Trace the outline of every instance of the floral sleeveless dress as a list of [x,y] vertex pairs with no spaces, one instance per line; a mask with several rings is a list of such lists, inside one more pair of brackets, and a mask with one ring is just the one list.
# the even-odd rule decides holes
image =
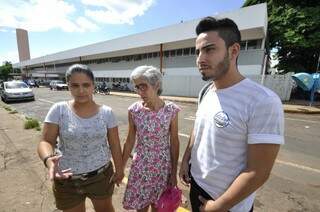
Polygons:
[[134,123],[136,127],[136,145],[126,189],[124,196],[123,205],[125,209],[141,209],[151,204],[156,202],[164,190],[166,189],[170,175],[171,169],[170,142],[170,122],[181,109],[175,104],[171,102],[165,102],[165,105],[158,111],[152,111],[144,107],[141,102],[137,102],[129,107],[129,110],[132,115]]

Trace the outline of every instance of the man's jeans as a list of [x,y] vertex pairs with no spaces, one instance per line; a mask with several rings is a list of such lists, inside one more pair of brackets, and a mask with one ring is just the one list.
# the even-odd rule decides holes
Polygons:
[[[198,185],[195,181],[191,175],[190,171],[189,174],[190,178],[191,176],[191,180],[190,195],[190,199],[192,210],[192,212],[199,212],[199,209],[202,203],[201,202],[199,199],[199,196],[201,196],[206,199],[209,200],[213,200],[211,196]],[[253,205],[252,207],[249,212],[253,212]]]

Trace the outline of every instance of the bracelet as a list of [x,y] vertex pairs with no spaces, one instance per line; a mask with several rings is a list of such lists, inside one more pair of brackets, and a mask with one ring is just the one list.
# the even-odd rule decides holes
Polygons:
[[43,159],[43,162],[46,168],[48,168],[47,164],[46,163],[48,159],[54,156],[54,154],[51,154],[47,156]]

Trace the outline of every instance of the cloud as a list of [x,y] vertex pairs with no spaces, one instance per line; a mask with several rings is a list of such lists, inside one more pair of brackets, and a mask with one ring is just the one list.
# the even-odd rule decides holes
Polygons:
[[82,31],[88,30],[91,31],[95,31],[99,29],[99,27],[98,26],[87,19],[83,17],[79,17],[76,22],[78,26],[79,26]]
[[73,32],[78,31],[80,32],[90,30],[94,30],[98,29],[98,26],[85,17],[74,17],[77,13],[75,6],[65,1],[61,0],[16,0],[12,1],[0,1],[0,26],[15,28],[23,28],[29,31],[38,31],[36,32],[47,31],[53,29],[60,29],[67,32]]
[[0,32],[8,32],[8,29],[7,29],[0,27]]
[[21,28],[35,32],[41,32],[53,29],[59,29],[66,32],[76,32],[95,31],[99,29],[101,24],[133,24],[135,17],[143,15],[154,2],[156,0],[73,0],[75,1],[65,0],[14,0],[10,1],[0,1],[0,27],[15,28]]
[[120,0],[122,1],[116,0],[82,0],[81,2],[85,5],[90,6],[85,9],[85,15],[95,21],[99,23],[114,24],[128,24],[132,25],[134,22],[134,18],[138,16],[142,16],[145,12],[154,2],[154,0]]

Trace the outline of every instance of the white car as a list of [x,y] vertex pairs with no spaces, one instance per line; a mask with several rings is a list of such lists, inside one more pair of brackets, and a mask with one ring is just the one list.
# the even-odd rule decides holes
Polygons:
[[34,101],[35,99],[34,93],[33,92],[31,88],[29,88],[27,84],[21,81],[6,81],[8,82],[4,82],[0,85],[1,99],[2,101],[7,102],[21,100],[30,100]]
[[53,89],[60,90],[68,90],[68,85],[62,81],[60,80],[52,80],[49,85],[50,89],[53,90]]

